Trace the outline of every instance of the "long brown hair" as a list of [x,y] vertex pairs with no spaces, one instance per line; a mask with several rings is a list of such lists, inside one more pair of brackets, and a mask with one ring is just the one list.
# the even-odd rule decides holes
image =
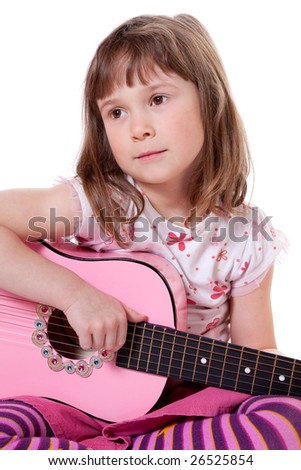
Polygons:
[[129,181],[117,164],[111,151],[96,100],[109,96],[117,85],[126,83],[130,87],[136,75],[145,84],[157,65],[166,73],[175,73],[184,79],[195,83],[200,93],[201,110],[205,139],[200,153],[195,160],[190,187],[190,202],[195,214],[204,216],[212,212],[218,215],[223,211],[232,211],[244,201],[247,189],[247,179],[250,163],[249,151],[243,125],[231,95],[227,78],[222,63],[215,47],[208,33],[198,20],[189,15],[182,14],[175,17],[145,15],[130,19],[114,30],[99,46],[88,70],[85,84],[84,105],[85,127],[83,146],[77,168],[77,174],[81,178],[85,192],[101,226],[123,246],[122,237],[118,228],[125,219],[127,209],[121,200],[134,203],[135,212],[130,222],[136,220],[143,210],[144,204],[142,195]]

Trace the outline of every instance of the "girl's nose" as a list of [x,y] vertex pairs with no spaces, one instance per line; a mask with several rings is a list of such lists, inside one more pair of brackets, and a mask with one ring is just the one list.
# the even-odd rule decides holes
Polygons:
[[137,116],[132,118],[131,127],[131,134],[132,140],[137,141],[143,140],[147,138],[152,137],[155,135],[155,130],[153,125],[151,121],[146,116],[141,114],[140,112]]

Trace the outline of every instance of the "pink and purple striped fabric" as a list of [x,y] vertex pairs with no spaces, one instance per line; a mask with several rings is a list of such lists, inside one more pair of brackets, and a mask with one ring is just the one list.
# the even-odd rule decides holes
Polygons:
[[53,432],[47,421],[43,417],[34,407],[24,402],[15,400],[0,401],[0,450],[56,450],[60,449],[67,450],[75,450],[86,449],[86,447],[76,442],[71,441],[67,439],[55,437]]
[[148,449],[201,450],[242,450],[262,450],[271,449],[276,450],[301,449],[301,400],[287,397],[256,397],[248,398],[235,412],[222,414],[211,418],[197,418],[183,419],[154,432],[148,433],[144,435],[136,436],[132,439],[132,449]]
[[[157,449],[194,450],[203,450],[270,449],[278,450],[295,449],[301,449],[301,399],[285,397],[260,397],[256,396],[247,399],[231,413],[225,413],[209,418],[188,417],[190,418],[179,418],[174,422],[154,431],[141,435],[131,436],[131,444],[129,448],[134,450],[139,449],[153,450]],[[19,400],[1,400],[0,405],[0,450],[36,450],[53,450],[58,449],[75,450],[88,449],[90,446],[80,442],[56,436],[49,424],[40,412],[31,405]]]

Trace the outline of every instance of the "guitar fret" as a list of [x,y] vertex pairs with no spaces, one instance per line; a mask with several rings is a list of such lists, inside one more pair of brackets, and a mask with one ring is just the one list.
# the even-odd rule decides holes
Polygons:
[[243,355],[243,349],[241,349],[240,353],[239,364],[237,370],[236,380],[235,382],[234,391],[237,391],[239,377],[242,363]]
[[254,351],[246,347],[243,347],[241,365],[239,373],[239,381],[237,382],[237,386],[236,390],[246,393],[250,394],[252,386],[254,387],[255,384],[254,379],[254,358],[253,360],[254,355]]
[[136,331],[137,324],[135,323],[133,327],[132,338],[130,348],[130,352],[129,350],[128,357],[127,368],[130,368],[131,361],[132,355],[134,344],[135,335]]
[[169,378],[171,372],[172,364],[174,353],[176,337],[175,333],[173,336],[172,346],[171,349],[170,360],[169,358],[168,372],[167,374]]
[[212,358],[213,351],[214,345],[214,339],[211,344],[210,356],[208,366],[205,382],[206,385],[208,383],[208,379],[210,371],[210,369]]
[[294,359],[293,363],[293,367],[291,373],[290,381],[288,391],[288,395],[290,395],[293,381],[293,379],[295,371],[296,363],[296,359]]
[[167,349],[167,353],[172,354],[172,362],[170,365],[170,355],[169,358],[169,363],[167,368],[167,364],[162,366],[164,372],[169,370],[169,376],[178,379],[186,380],[184,379],[191,379],[183,375],[184,371],[186,373],[189,365],[187,362],[184,370],[184,363],[183,359],[185,359],[185,347],[185,338],[187,343],[187,337],[186,333],[180,331],[176,331],[175,334],[169,329],[166,337],[168,345]]
[[188,336],[186,335],[185,341],[183,354],[182,359],[181,366],[180,370],[179,379],[182,379],[183,368],[186,354],[186,350],[187,346]]
[[166,332],[166,328],[164,328],[162,333],[161,344],[160,352],[159,354],[157,368],[156,374],[159,375],[159,372],[161,363],[161,359],[163,350],[163,346],[165,334]]
[[294,370],[295,365],[294,361],[287,359],[280,355],[277,359],[275,370],[275,376],[273,379],[273,387],[271,391],[273,393],[281,392],[281,394],[289,394],[290,382],[292,385],[293,370],[290,370],[288,367],[292,362]]
[[200,349],[200,345],[201,337],[199,337],[198,341],[197,350],[195,356],[194,364],[193,368],[192,381],[193,383],[195,380],[196,370],[199,358]]
[[140,368],[140,361],[143,347],[143,343],[145,330],[144,328],[142,331],[142,336],[141,338],[139,351],[137,363],[136,368],[138,371]]
[[294,396],[301,396],[301,361],[299,360],[295,360],[295,365],[296,365],[294,369],[294,375],[291,390],[291,395]]
[[[233,385],[237,376],[237,372],[239,360],[239,355],[241,352],[241,348],[227,343],[216,340],[209,340],[213,342],[213,350],[211,347],[210,359],[206,379],[206,384],[227,389],[233,390]],[[202,365],[207,364],[207,356],[201,358]]]
[[270,383],[269,390],[268,394],[271,394],[272,387],[275,373],[276,362],[277,360],[277,356],[275,356],[273,365],[272,376]]
[[255,368],[253,378],[251,389],[251,392],[249,393],[253,394],[253,392],[255,384],[256,377],[258,365],[258,362],[260,351],[257,351],[256,360]]
[[[143,336],[141,335],[137,335],[136,346],[136,357],[140,356],[139,361],[139,370],[153,374],[160,375],[165,375],[158,372],[159,363],[158,365],[158,359],[160,352],[162,356],[163,349],[162,338],[162,327],[155,325],[148,324],[144,330]],[[143,348],[141,354],[140,353],[140,343],[143,338]],[[134,363],[132,368],[138,369],[137,368]]]
[[228,350],[228,344],[227,342],[226,348],[224,354],[222,368],[220,380],[219,385],[219,387],[222,387],[223,377],[224,377],[224,373],[226,362]]
[[151,357],[151,352],[153,344],[155,329],[156,325],[153,325],[152,331],[150,344],[149,347],[149,351],[147,363],[146,368],[146,372],[150,371],[149,370],[150,361]]

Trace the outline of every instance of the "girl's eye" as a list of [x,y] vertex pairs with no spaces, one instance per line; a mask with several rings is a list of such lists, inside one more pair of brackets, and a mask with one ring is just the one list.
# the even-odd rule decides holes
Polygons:
[[117,108],[111,111],[111,117],[114,119],[119,119],[124,113],[123,109]]
[[167,98],[166,96],[162,95],[157,95],[153,97],[151,101],[151,106],[156,106],[161,104],[165,102]]

